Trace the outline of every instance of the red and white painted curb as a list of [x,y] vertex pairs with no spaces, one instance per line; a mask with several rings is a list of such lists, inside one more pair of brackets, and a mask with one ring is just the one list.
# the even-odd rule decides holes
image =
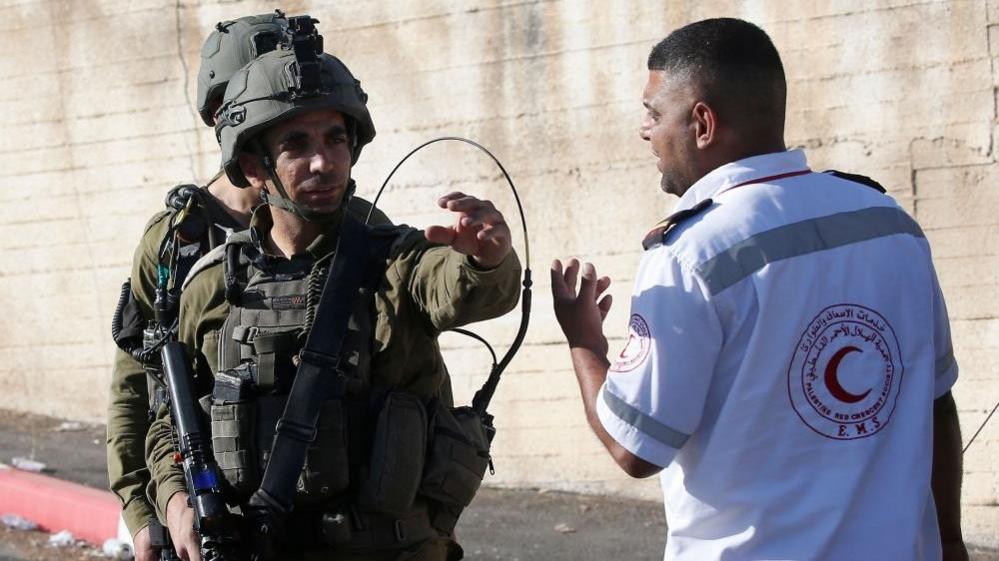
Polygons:
[[112,493],[36,473],[15,469],[0,463],[0,514],[16,514],[39,525],[40,529],[50,532],[69,531],[75,537],[100,547],[107,539],[114,538],[131,544],[131,538],[121,519],[121,504]]

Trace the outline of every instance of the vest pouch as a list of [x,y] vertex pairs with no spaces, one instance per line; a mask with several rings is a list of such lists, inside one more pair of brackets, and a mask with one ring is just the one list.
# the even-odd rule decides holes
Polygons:
[[257,467],[257,452],[254,432],[256,427],[256,405],[251,401],[234,402],[213,402],[210,407],[212,447],[218,465],[237,496],[247,497],[259,486],[259,473]]
[[443,505],[460,509],[469,505],[481,484],[490,459],[489,453],[491,429],[484,425],[479,415],[469,407],[448,408],[438,401],[434,408],[431,426],[431,440],[426,469],[421,483],[420,494]]
[[359,505],[363,508],[390,514],[402,515],[412,510],[424,467],[427,445],[427,416],[425,407],[419,398],[411,394],[399,391],[391,391],[388,395],[378,416],[373,435],[368,477],[362,483],[358,499]]
[[[330,399],[323,404],[317,426],[316,438],[307,450],[304,465],[296,483],[295,505],[300,506],[309,506],[327,502],[330,498],[342,493],[349,487],[348,438],[347,426],[342,399]],[[261,479],[269,461],[277,424],[284,412],[288,396],[270,394],[256,398],[255,445],[258,453],[255,458],[257,473]],[[261,480],[256,479],[250,492],[255,491]],[[249,493],[242,498],[249,498]]]
[[348,432],[344,404],[342,399],[336,398],[326,401],[323,405],[317,426],[316,439],[308,448],[304,467],[298,482],[298,502],[303,505],[324,504],[333,497],[347,491],[350,482],[349,475]]

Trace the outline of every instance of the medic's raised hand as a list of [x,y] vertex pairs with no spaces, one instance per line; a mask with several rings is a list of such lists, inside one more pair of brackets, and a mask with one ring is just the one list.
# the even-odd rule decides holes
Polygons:
[[[551,272],[551,283],[555,315],[571,348],[581,347],[592,351],[601,356],[606,356],[608,349],[607,341],[602,329],[602,324],[608,313],[612,304],[612,296],[605,293],[612,281],[606,276],[598,277],[595,267],[590,263],[584,263],[580,276],[580,262],[573,257],[565,265],[557,259],[553,262]],[[577,278],[580,278],[579,288],[577,293]]]

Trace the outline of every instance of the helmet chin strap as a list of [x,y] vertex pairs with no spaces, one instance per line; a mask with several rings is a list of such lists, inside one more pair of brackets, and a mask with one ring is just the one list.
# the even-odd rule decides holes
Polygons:
[[255,144],[263,166],[278,193],[268,193],[265,189],[261,193],[261,198],[263,202],[271,206],[285,210],[310,223],[325,224],[332,222],[338,215],[338,210],[346,208],[356,188],[356,184],[352,178],[348,179],[347,187],[338,209],[328,212],[319,212],[291,200],[276,172],[276,167],[273,160],[260,142],[256,139]]

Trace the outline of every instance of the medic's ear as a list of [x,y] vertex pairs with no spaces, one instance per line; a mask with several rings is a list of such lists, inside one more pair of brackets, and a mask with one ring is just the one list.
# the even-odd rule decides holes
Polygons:
[[713,108],[703,101],[698,101],[692,109],[692,117],[694,126],[695,140],[698,149],[705,149],[709,147],[718,140],[718,114]]

